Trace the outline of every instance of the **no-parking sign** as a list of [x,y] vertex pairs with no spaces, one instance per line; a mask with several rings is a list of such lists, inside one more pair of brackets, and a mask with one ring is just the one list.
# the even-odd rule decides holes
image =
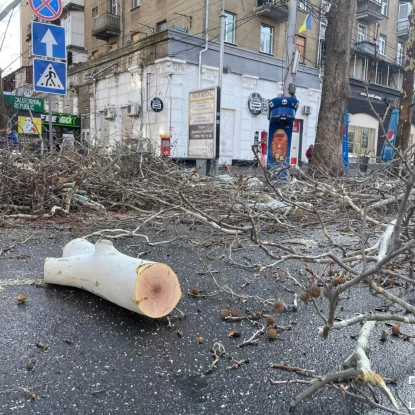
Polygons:
[[55,20],[59,18],[62,12],[62,4],[61,0],[29,0],[29,6],[34,14],[39,18],[47,21],[51,21]]

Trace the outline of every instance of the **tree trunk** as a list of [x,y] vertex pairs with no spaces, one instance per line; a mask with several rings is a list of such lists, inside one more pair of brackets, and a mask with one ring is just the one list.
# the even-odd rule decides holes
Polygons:
[[49,283],[77,287],[88,291],[129,310],[154,318],[159,318],[167,315],[174,309],[181,297],[180,285],[177,277],[170,267],[164,264],[146,261],[124,255],[115,249],[111,241],[107,240],[100,240],[94,245],[83,239],[77,239],[64,246],[63,258],[47,258],[44,265],[44,282]]
[[415,0],[412,0],[412,10],[409,31],[409,38],[407,44],[407,48],[405,62],[404,73],[400,99],[400,116],[398,132],[398,141],[397,145],[404,151],[408,149],[411,129],[411,124],[414,89],[414,83],[415,79],[414,75],[415,67]]
[[344,165],[342,157],[342,142],[345,111],[350,97],[349,74],[350,54],[355,14],[357,7],[357,1],[333,0],[327,17],[326,44],[326,56],[322,94],[322,100],[319,113],[315,147],[311,167],[313,171],[332,176],[342,175],[344,171]]

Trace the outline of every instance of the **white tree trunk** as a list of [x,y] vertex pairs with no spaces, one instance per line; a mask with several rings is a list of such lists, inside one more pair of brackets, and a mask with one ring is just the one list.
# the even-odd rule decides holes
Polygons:
[[46,283],[72,286],[86,290],[129,310],[154,318],[159,318],[167,315],[174,309],[181,297],[180,285],[177,276],[170,267],[164,264],[141,260],[123,254],[116,250],[110,240],[100,240],[94,245],[84,239],[76,239],[67,244],[63,249],[63,258],[47,258],[44,267],[44,279]]

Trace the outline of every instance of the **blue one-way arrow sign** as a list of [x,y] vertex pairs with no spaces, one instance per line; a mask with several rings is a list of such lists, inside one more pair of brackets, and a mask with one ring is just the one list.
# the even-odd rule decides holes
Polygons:
[[66,95],[67,90],[66,86],[67,78],[67,72],[66,63],[59,62],[40,59],[33,59],[33,89],[38,92],[42,92],[62,95]]
[[60,59],[66,59],[66,47],[65,28],[51,24],[47,24],[36,22],[32,22],[32,51],[34,55],[51,58]]

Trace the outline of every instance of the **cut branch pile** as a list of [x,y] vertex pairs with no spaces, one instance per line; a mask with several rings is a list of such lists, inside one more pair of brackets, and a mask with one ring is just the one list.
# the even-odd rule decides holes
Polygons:
[[[97,150],[88,152],[68,151],[57,156],[22,155],[17,158],[6,151],[0,151],[0,211],[5,218],[33,219],[87,209],[105,211],[127,209],[134,220],[134,229],[103,229],[85,237],[99,236],[112,239],[128,236],[142,237],[151,245],[148,237],[142,234],[144,225],[167,220],[171,223],[199,223],[212,229],[211,236],[216,240],[188,241],[194,246],[224,245],[228,248],[230,262],[247,268],[276,270],[278,285],[291,284],[296,298],[313,305],[322,322],[320,333],[325,339],[331,332],[364,322],[368,335],[362,337],[343,377],[368,382],[373,378],[378,379],[375,383],[395,406],[393,395],[370,369],[370,363],[364,353],[368,336],[376,321],[415,324],[415,308],[396,291],[396,285],[411,287],[415,284],[413,269],[415,245],[414,193],[415,169],[408,161],[408,156],[400,154],[396,161],[365,176],[341,177],[336,180],[316,179],[297,167],[292,167],[286,181],[273,181],[282,171],[267,172],[259,177],[247,177],[226,167],[225,175],[217,177],[200,177],[195,170],[147,153],[130,153],[124,148],[110,155]],[[373,311],[340,320],[337,315],[338,302],[345,299],[358,284],[375,293],[386,303],[386,310],[394,305],[394,313],[384,314]],[[242,238],[248,239],[264,253],[269,262],[238,264],[232,256]],[[281,267],[288,260],[306,264],[306,276],[300,280]],[[310,227],[324,238],[325,242],[293,238],[302,227]],[[216,295],[227,293],[238,296],[233,289],[217,282],[212,271],[206,267],[217,287]],[[328,374],[321,386],[338,387],[331,381],[339,378],[336,372],[333,379]],[[274,302],[251,295],[251,299],[271,308]],[[261,328],[246,343],[252,344],[266,329]],[[292,405],[292,410],[309,394],[305,391]],[[346,245],[341,233],[347,233],[354,240]],[[222,352],[219,346],[214,354],[216,364]],[[285,241],[280,237],[283,230],[291,236]],[[312,391],[320,386],[317,381]],[[215,232],[222,234],[219,240]],[[320,295],[323,288],[325,298]]]

